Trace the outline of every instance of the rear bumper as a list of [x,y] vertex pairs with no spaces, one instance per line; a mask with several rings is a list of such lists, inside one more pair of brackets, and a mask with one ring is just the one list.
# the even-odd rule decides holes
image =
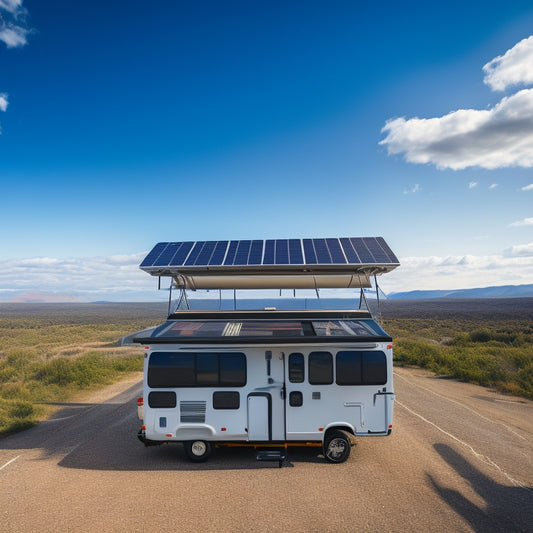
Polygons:
[[140,428],[137,434],[138,439],[146,446],[150,446],[159,445],[163,443],[165,441],[154,441],[146,438],[146,434],[144,430]]

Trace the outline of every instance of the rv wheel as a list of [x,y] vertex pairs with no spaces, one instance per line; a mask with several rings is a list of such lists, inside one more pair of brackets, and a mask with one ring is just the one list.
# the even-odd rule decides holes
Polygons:
[[184,448],[187,455],[191,461],[196,462],[203,462],[210,456],[212,449],[210,442],[199,440],[195,441],[190,441],[184,442]]
[[349,435],[347,432],[340,430],[331,430],[326,436],[323,447],[324,451],[324,456],[327,461],[333,463],[341,463],[347,460],[350,454],[351,444]]

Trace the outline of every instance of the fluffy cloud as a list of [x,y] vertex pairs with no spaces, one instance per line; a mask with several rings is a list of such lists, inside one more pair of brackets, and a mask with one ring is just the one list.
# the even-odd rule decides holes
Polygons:
[[533,257],[533,243],[528,243],[530,244],[516,245],[504,251],[503,254],[508,257]]
[[462,289],[489,286],[530,284],[533,279],[533,243],[512,247],[498,254],[483,256],[466,255],[462,256],[400,257],[401,266],[380,280],[380,284],[386,292],[400,292],[412,290],[422,290],[439,289],[443,290]]
[[5,93],[0,93],[0,111],[6,111],[8,106],[8,95]]
[[[389,154],[404,154],[406,161],[414,163],[433,163],[439,168],[463,169],[469,167],[478,167],[490,169],[515,166],[526,167],[533,167],[533,89],[524,89],[516,93],[505,97],[492,108],[482,110],[470,109],[462,109],[451,112],[445,116],[427,119],[418,117],[407,119],[402,117],[389,120],[381,130],[387,135],[379,144],[386,146]],[[533,82],[533,36],[517,45],[503,56],[496,58],[485,66],[489,84],[494,87],[503,87],[520,82]]]
[[531,184],[526,186],[525,186],[520,189],[523,191],[528,191],[533,190],[533,184]]
[[511,227],[517,227],[528,226],[533,225],[533,218],[526,218],[522,220],[514,222],[509,225]]
[[485,73],[484,82],[493,90],[498,90],[503,91],[509,86],[521,83],[529,84],[533,83],[533,35],[521,41],[503,55],[495,58],[482,67]]
[[26,9],[22,5],[22,0],[0,0],[0,41],[4,42],[8,48],[23,46],[27,43],[27,36],[29,32],[26,26],[25,21],[27,13]]
[[[100,300],[117,301],[167,301],[168,291],[157,291],[157,280],[141,271],[138,266],[145,256],[145,252],[139,254],[69,259],[47,257],[0,261],[0,301],[96,301]],[[400,257],[401,266],[381,279],[379,283],[386,292],[397,292],[428,289],[457,289],[510,284],[529,284],[533,278],[533,242],[514,246],[498,254],[484,256],[466,255],[460,256]],[[161,287],[168,287],[168,278]]]
[[0,10],[4,10],[12,14],[16,15],[22,11],[23,10],[22,6],[23,0],[0,0]]
[[28,293],[40,292],[51,295],[64,294],[68,291],[72,296],[85,301],[104,300],[124,300],[141,299],[158,300],[165,295],[157,292],[157,281],[138,268],[146,253],[105,257],[73,258],[54,258],[46,257],[22,259],[12,259],[0,261],[0,300],[10,300],[21,292]]
[[20,26],[9,24],[3,26],[0,30],[0,41],[4,42],[8,48],[12,48],[25,45],[27,41],[26,37],[28,33],[28,30]]

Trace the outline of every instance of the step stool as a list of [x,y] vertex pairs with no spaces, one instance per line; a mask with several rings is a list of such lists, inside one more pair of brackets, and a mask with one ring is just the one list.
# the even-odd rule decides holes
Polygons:
[[277,450],[262,450],[257,453],[256,461],[271,461],[273,462],[278,461],[279,465],[279,468],[281,468],[282,464],[286,457],[285,450],[281,451]]

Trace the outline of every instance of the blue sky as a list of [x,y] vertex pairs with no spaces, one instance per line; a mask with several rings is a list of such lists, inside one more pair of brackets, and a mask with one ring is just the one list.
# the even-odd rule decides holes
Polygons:
[[80,300],[157,298],[154,280],[136,268],[145,253],[158,241],[383,235],[403,265],[380,281],[386,292],[533,283],[533,4],[529,1],[458,2],[268,1],[170,1],[0,0],[0,300],[23,299],[39,291]]

